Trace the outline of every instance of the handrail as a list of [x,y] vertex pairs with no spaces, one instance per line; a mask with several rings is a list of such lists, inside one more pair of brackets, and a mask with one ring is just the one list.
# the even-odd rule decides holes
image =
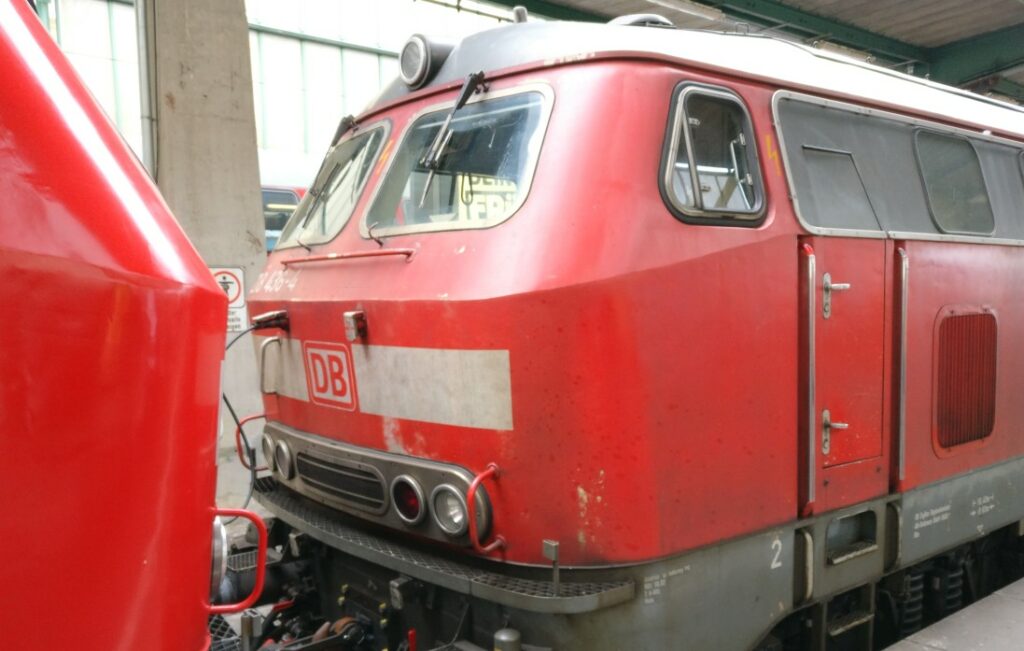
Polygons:
[[243,601],[231,604],[210,605],[208,611],[212,614],[226,614],[240,612],[252,607],[261,596],[264,586],[268,541],[268,536],[266,526],[261,517],[253,512],[243,509],[234,509],[216,508],[213,513],[217,516],[227,516],[242,517],[251,521],[256,528],[258,534],[257,555],[254,586],[250,594]]
[[907,373],[907,353],[908,335],[907,330],[908,314],[909,257],[906,250],[899,246],[896,250],[900,258],[900,310],[899,341],[899,367],[898,416],[898,479],[902,482],[905,478],[906,441],[906,395]]
[[807,377],[806,412],[807,424],[808,468],[807,505],[811,506],[815,502],[816,479],[816,452],[817,430],[816,401],[816,358],[815,337],[816,311],[816,259],[813,247],[805,243],[800,247],[807,260],[807,320],[806,329],[807,339]]
[[484,471],[476,475],[470,485],[466,495],[468,524],[470,541],[475,551],[480,554],[489,554],[495,551],[506,547],[506,539],[500,535],[494,536],[494,540],[485,546],[481,545],[477,524],[475,502],[476,492],[483,481],[490,476],[496,479],[500,476],[499,467],[494,463],[490,463]]
[[283,260],[281,265],[288,266],[309,263],[327,262],[363,258],[370,258],[392,256],[400,255],[405,257],[407,261],[414,255],[416,249],[408,248],[396,248],[392,249],[383,249],[342,253],[331,253]]

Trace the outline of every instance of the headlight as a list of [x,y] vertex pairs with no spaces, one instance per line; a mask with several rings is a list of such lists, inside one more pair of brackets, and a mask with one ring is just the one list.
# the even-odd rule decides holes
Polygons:
[[437,72],[453,49],[452,44],[429,41],[423,36],[418,34],[412,36],[403,47],[399,56],[400,74],[402,81],[413,89],[418,89],[427,83]]
[[428,66],[428,55],[425,41],[422,36],[413,35],[400,52],[400,71],[402,79],[406,84],[414,88],[419,86],[425,79]]
[[277,442],[274,448],[274,461],[277,469],[284,478],[289,480],[293,478],[295,474],[294,460],[290,446],[283,440]]
[[264,434],[262,438],[261,446],[265,464],[272,473],[275,469],[274,441],[268,435]]
[[432,515],[437,525],[448,535],[454,537],[461,536],[466,532],[468,520],[467,507],[464,496],[457,488],[448,484],[441,484],[434,489],[431,496]]
[[399,516],[406,523],[412,525],[419,523],[423,518],[426,512],[426,507],[423,492],[417,481],[407,475],[401,475],[392,482],[391,491],[392,501]]

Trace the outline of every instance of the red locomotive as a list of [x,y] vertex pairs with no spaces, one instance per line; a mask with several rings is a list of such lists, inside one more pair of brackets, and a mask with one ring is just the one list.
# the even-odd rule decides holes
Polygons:
[[416,35],[402,52],[402,76],[361,116],[347,121],[250,297],[253,312],[279,312],[287,327],[258,333],[267,422],[263,447],[274,477],[260,482],[257,496],[318,559],[324,614],[361,618],[378,647],[396,648],[413,634],[426,649],[453,639],[467,648],[692,649],[871,648],[914,630],[1020,572],[1024,408],[1014,397],[1024,366],[1024,304],[1016,291],[1024,280],[1024,111],[992,100],[773,38],[659,29],[645,16],[616,26],[527,22],[476,34],[452,49]]
[[[0,482],[3,496],[0,532],[4,553],[0,576],[5,593],[0,610],[7,649],[209,649],[208,615],[246,608],[255,602],[262,585],[263,571],[252,572],[255,590],[238,604],[211,606],[211,551],[216,584],[224,572],[226,541],[218,525],[211,550],[211,528],[218,513],[257,519],[250,512],[215,509],[217,409],[226,324],[226,299],[140,165],[25,2],[0,1],[0,68],[7,91],[0,103],[0,271],[8,334],[0,353],[0,411],[6,421],[1,445],[9,465]],[[261,571],[266,544],[255,555]]]

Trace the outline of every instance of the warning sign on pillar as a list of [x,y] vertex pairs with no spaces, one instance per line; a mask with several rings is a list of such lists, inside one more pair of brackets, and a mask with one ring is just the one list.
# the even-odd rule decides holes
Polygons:
[[216,282],[224,291],[228,298],[228,332],[241,332],[247,327],[244,279],[243,269],[236,267],[212,267],[211,271]]

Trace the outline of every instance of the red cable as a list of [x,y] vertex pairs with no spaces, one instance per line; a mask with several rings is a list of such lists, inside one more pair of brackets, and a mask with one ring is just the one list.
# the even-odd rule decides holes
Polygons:
[[[240,420],[235,431],[235,442],[236,450],[239,460],[246,470],[252,470],[251,466],[243,454],[242,449],[241,431],[243,426],[247,423],[253,420],[266,418],[266,414],[257,414],[248,416]],[[256,467],[256,472],[268,470],[266,466]]]
[[271,612],[279,612],[287,609],[291,607],[295,604],[295,599],[292,599],[284,601],[280,601],[276,603],[272,606]]

